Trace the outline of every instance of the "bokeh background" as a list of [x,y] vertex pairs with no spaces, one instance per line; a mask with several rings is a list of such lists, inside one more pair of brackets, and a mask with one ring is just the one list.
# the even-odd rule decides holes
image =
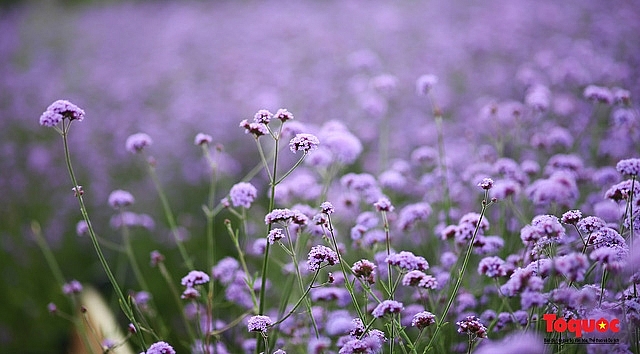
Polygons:
[[[52,101],[66,98],[86,110],[86,120],[71,127],[72,154],[97,230],[107,238],[118,233],[108,225],[113,212],[107,205],[108,194],[115,189],[127,189],[136,197],[135,211],[156,217],[154,230],[135,230],[140,259],[147,259],[151,246],[169,253],[173,247],[143,162],[124,149],[126,137],[142,130],[155,140],[149,151],[158,160],[158,172],[193,250],[203,241],[204,220],[200,205],[206,202],[208,174],[199,149],[192,142],[197,132],[209,133],[218,145],[221,177],[218,189],[223,193],[258,162],[253,142],[238,126],[239,120],[251,118],[257,110],[285,108],[313,128],[333,119],[341,122],[360,138],[371,157],[377,150],[380,117],[387,117],[391,122],[389,156],[406,158],[415,147],[436,144],[434,125],[423,122],[430,107],[415,92],[415,80],[428,72],[440,78],[434,95],[445,113],[447,141],[453,162],[478,155],[502,130],[515,128],[509,121],[488,124],[481,111],[490,102],[522,102],[531,84],[543,84],[552,90],[548,116],[530,123],[522,140],[512,140],[503,152],[533,150],[531,135],[560,127],[577,138],[572,145],[591,166],[613,166],[619,159],[638,155],[637,125],[613,130],[595,126],[584,132],[593,108],[579,97],[589,84],[626,88],[634,99],[640,92],[640,4],[634,1],[557,1],[493,0],[478,2],[438,0],[420,1],[136,1],[2,2],[0,17],[0,290],[0,352],[46,353],[67,351],[69,324],[48,314],[45,306],[51,301],[62,303],[62,296],[33,238],[32,222],[37,221],[67,276],[108,291],[108,285],[87,239],[76,236],[75,226],[80,217],[65,169],[61,139],[53,130],[38,126],[38,117]],[[387,74],[398,80],[391,100],[372,88],[372,79]],[[351,169],[355,171],[376,171],[378,159],[362,157]],[[158,274],[147,268],[152,283],[163,284]],[[219,257],[231,251],[222,247],[216,251]]]

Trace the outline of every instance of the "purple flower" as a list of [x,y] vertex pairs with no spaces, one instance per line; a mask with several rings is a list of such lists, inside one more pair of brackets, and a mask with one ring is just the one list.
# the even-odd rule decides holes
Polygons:
[[146,352],[140,354],[176,354],[176,351],[167,343],[163,341],[160,341],[153,344],[148,348]]
[[85,112],[77,106],[70,102],[66,100],[58,100],[53,102],[41,116],[40,119],[40,124],[47,127],[52,127],[56,125],[66,118],[70,120],[70,121],[75,120],[82,121],[84,118]]
[[355,162],[362,152],[363,148],[362,144],[358,138],[350,132],[347,129],[343,124],[332,120],[324,125],[318,135],[323,143],[322,147],[330,152],[336,162],[347,165]]
[[269,327],[274,324],[270,317],[261,315],[257,315],[252,317],[248,320],[247,327],[249,332],[259,332],[266,333]]
[[82,292],[83,288],[83,287],[79,281],[75,280],[71,280],[70,282],[64,284],[62,288],[63,293],[66,295],[78,294],[78,293]]
[[319,270],[321,265],[326,262],[329,265],[334,265],[339,263],[338,257],[336,253],[328,247],[321,245],[317,245],[312,248],[308,255],[308,260],[307,264],[310,271],[315,271]]
[[377,211],[391,212],[395,209],[387,197],[380,197],[377,202],[373,203]]
[[286,109],[280,108],[273,116],[273,118],[278,119],[283,123],[287,121],[293,120],[294,118],[293,114]]
[[424,201],[420,203],[411,204],[406,206],[400,211],[398,219],[398,223],[401,229],[406,231],[412,229],[416,222],[427,219],[432,213],[432,209],[430,205]]
[[135,201],[135,199],[131,193],[127,191],[123,190],[115,190],[110,193],[108,198],[108,202],[111,207],[115,209],[119,209],[128,206],[132,205]]
[[458,325],[458,333],[465,334],[473,335],[476,337],[483,338],[487,338],[487,329],[480,321],[476,316],[467,316],[466,318],[460,321],[456,322],[456,325]]
[[209,282],[209,276],[204,272],[195,270],[191,270],[186,276],[182,278],[181,283],[184,286],[188,288],[190,287],[194,287],[196,285],[201,285],[206,283]]
[[493,179],[489,178],[484,178],[476,185],[479,187],[485,190],[488,190],[492,188],[494,184],[494,183]]
[[422,288],[427,289],[433,289],[437,288],[438,284],[437,280],[433,276],[425,274],[421,271],[417,270],[413,270],[405,274],[402,280],[402,284],[405,286],[409,286]]
[[543,339],[537,335],[530,332],[516,332],[498,341],[490,342],[478,347],[478,350],[473,353],[478,354],[507,354],[518,353],[525,354],[544,353],[548,352]]
[[478,273],[486,276],[490,278],[494,278],[501,277],[506,275],[505,262],[500,258],[496,256],[488,257],[484,258],[479,262],[478,269]]
[[331,341],[329,338],[320,336],[322,337],[316,338],[314,337],[310,338],[307,347],[307,353],[310,354],[321,354],[331,347]]
[[260,109],[254,116],[254,122],[257,123],[266,125],[269,124],[273,115],[271,112],[265,109]]
[[384,300],[373,309],[372,314],[375,318],[380,318],[384,316],[389,314],[400,313],[404,308],[403,304],[400,302],[392,300]]
[[427,95],[431,90],[437,83],[438,81],[438,77],[434,75],[430,74],[426,74],[421,76],[416,80],[416,92],[420,95]]
[[370,284],[375,283],[375,277],[374,279],[376,266],[373,262],[363,259],[354,263],[351,269],[355,276],[363,279]]
[[593,85],[588,85],[584,91],[584,97],[589,100],[607,104],[612,104],[614,101],[614,97],[610,89],[604,87]]
[[47,309],[50,314],[52,314],[52,315],[57,313],[57,306],[52,302],[47,305]]
[[322,203],[320,208],[322,213],[329,215],[333,213],[335,210],[333,206],[330,202],[327,201]]
[[223,284],[227,285],[231,283],[234,279],[234,275],[235,271],[239,269],[240,265],[238,261],[231,257],[225,257],[218,262],[216,266],[214,266],[212,270],[212,274],[213,278],[219,280]]
[[76,234],[79,236],[83,236],[88,234],[89,230],[88,225],[85,220],[80,220],[76,225]]
[[586,255],[579,253],[573,253],[558,257],[554,261],[554,268],[557,273],[563,275],[570,281],[582,281],[589,266],[589,263]]
[[579,221],[576,225],[581,232],[589,234],[606,227],[606,222],[599,217],[591,216],[587,216]]
[[166,259],[165,258],[159,251],[155,250],[150,253],[150,259],[151,259],[150,263],[152,267],[158,266],[157,265],[157,264],[162,262]]
[[231,189],[229,193],[230,198],[232,203],[234,207],[239,207],[250,208],[251,204],[257,196],[257,190],[251,183],[245,182],[241,182],[234,185]]
[[292,152],[302,151],[304,153],[308,153],[309,151],[316,150],[320,143],[317,137],[311,134],[303,133],[298,134],[290,140],[289,147]]
[[582,217],[582,214],[580,210],[569,210],[563,214],[561,218],[561,222],[567,224],[575,225],[579,222]]
[[624,175],[637,176],[640,172],[640,158],[631,158],[629,159],[625,159],[618,162],[616,166],[617,171]]
[[146,147],[151,145],[153,141],[150,136],[144,133],[138,133],[131,135],[126,139],[125,146],[126,150],[134,154],[142,151]]
[[295,214],[295,212],[289,209],[274,209],[265,216],[265,224],[271,224],[275,223],[286,224],[292,221]]
[[239,126],[243,128],[245,128],[245,133],[251,133],[256,138],[258,138],[269,133],[268,129],[266,125],[261,123],[250,123],[245,119],[240,122]]
[[286,237],[284,233],[282,228],[274,228],[269,232],[267,236],[267,240],[269,244],[273,244],[278,241]]
[[[605,193],[605,198],[611,199],[617,202],[624,200],[628,200],[631,194],[635,196],[640,195],[640,183],[631,179],[624,181],[619,183],[609,188]],[[631,189],[633,185],[633,190]]]
[[212,137],[209,135],[203,133],[199,133],[195,136],[194,143],[196,145],[201,145],[210,144],[212,141]]
[[182,299],[191,300],[200,297],[200,292],[196,289],[192,287],[187,287],[181,296]]
[[414,315],[412,320],[411,322],[411,326],[415,327],[421,330],[427,327],[436,322],[435,317],[435,315],[430,312],[426,311],[422,311]]
[[407,271],[416,270],[425,271],[429,268],[429,264],[424,258],[420,256],[416,256],[411,252],[406,251],[402,251],[399,253],[392,254],[387,257],[385,261],[389,264],[393,266],[397,266],[402,269]]

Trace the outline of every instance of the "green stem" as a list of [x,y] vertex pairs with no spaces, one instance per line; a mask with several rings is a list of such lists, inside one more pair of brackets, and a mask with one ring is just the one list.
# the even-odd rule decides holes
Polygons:
[[179,231],[169,204],[167,197],[155,171],[153,164],[148,162],[147,164],[149,172],[157,191],[162,204],[163,210],[171,231],[184,263],[188,269],[193,270],[194,268],[194,264],[188,255],[183,243],[180,238]]
[[[118,297],[121,309],[125,315],[131,322],[135,328],[137,336],[143,349],[146,350],[146,343],[139,324],[127,299],[121,290],[111,270],[101,249],[91,222],[82,196],[83,192],[76,192],[76,197],[79,203],[82,216],[86,223],[94,249],[103,268],[112,286]],[[67,120],[63,120],[62,125],[63,127],[61,132],[64,146],[65,160],[69,175],[74,188],[79,188],[72,165],[68,141],[68,133],[71,122],[65,124]]]
[[482,203],[482,207],[480,215],[466,253],[461,267],[458,273],[458,277],[455,283],[451,294],[446,305],[442,315],[437,321],[437,325],[433,335],[424,351],[424,353],[428,352],[433,347],[434,341],[442,328],[446,317],[461,285],[473,248],[474,242],[487,209],[491,202],[488,202],[488,190],[485,190],[485,195]]

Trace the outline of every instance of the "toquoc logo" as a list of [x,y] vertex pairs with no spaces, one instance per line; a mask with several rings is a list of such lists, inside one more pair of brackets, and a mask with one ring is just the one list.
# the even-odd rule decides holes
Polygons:
[[608,331],[615,333],[620,332],[619,321],[616,317],[610,321],[603,318],[597,319],[571,319],[567,321],[563,318],[559,318],[558,320],[555,314],[544,314],[543,319],[546,323],[546,333],[557,332],[562,333],[568,330],[570,332],[575,334],[576,338],[580,338],[583,332],[590,333],[595,330],[601,333]]

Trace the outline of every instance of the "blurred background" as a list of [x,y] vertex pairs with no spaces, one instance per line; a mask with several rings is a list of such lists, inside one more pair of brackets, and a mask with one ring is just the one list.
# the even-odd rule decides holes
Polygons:
[[[426,72],[440,77],[435,96],[446,113],[451,145],[458,139],[467,146],[453,155],[474,151],[495,132],[488,126],[473,126],[488,101],[522,100],[528,87],[539,82],[554,90],[553,119],[570,131],[578,129],[591,107],[575,99],[588,84],[624,87],[635,97],[640,93],[640,5],[633,1],[557,1],[496,0],[473,2],[439,0],[419,1],[81,1],[3,1],[0,10],[0,244],[0,352],[42,353],[66,352],[70,339],[68,323],[47,313],[48,302],[64,304],[62,294],[33,238],[32,222],[37,222],[67,277],[106,290],[110,289],[87,238],[78,237],[74,227],[80,218],[64,163],[61,137],[52,130],[39,126],[38,117],[56,99],[67,99],[86,110],[86,120],[72,125],[70,140],[72,157],[96,228],[105,238],[119,239],[118,231],[109,225],[113,213],[106,201],[113,189],[128,189],[137,199],[132,211],[154,215],[155,227],[134,230],[134,243],[144,266],[150,249],[159,249],[169,255],[174,249],[143,161],[125,151],[125,139],[135,132],[145,132],[155,140],[148,152],[156,159],[158,172],[192,250],[202,249],[204,222],[200,205],[206,202],[208,174],[200,149],[192,144],[196,132],[209,133],[218,146],[221,178],[218,187],[222,195],[258,162],[253,141],[237,126],[241,119],[250,119],[257,110],[286,108],[311,129],[331,120],[341,121],[364,142],[365,152],[376,150],[379,117],[386,116],[392,121],[390,157],[406,157],[416,146],[435,144],[435,131],[421,122],[430,107],[415,92],[415,80]],[[594,152],[590,161],[604,166],[638,151],[634,146],[620,146],[605,153]],[[371,79],[388,73],[398,80],[392,100],[371,88]],[[375,159],[360,159],[352,170],[376,170]],[[158,274],[145,266],[145,272],[154,284],[163,284]],[[215,251],[220,257],[231,251],[223,247]],[[168,262],[179,262],[168,255]],[[166,301],[157,299],[160,308]]]

